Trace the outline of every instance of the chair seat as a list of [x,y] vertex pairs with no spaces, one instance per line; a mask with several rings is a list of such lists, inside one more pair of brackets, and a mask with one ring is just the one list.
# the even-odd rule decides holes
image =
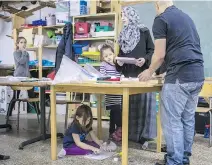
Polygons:
[[56,100],[56,104],[81,104],[82,102],[81,101],[77,101],[63,100]]
[[211,109],[212,111],[212,109],[203,107],[197,107],[196,112],[201,113],[206,113],[210,111]]
[[28,102],[30,103],[35,102],[39,102],[40,101],[39,98],[27,98],[25,99],[17,99],[17,101]]

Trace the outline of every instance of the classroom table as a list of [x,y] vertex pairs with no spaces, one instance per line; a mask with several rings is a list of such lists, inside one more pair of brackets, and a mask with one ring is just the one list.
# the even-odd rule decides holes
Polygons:
[[[113,83],[105,83],[87,82],[84,83],[77,83],[61,84],[57,84],[51,85],[51,92],[50,96],[51,100],[51,150],[51,156],[52,160],[57,160],[57,140],[56,111],[56,92],[72,92],[87,93],[98,94],[98,102],[97,121],[98,125],[97,126],[98,137],[101,138],[102,133],[101,112],[101,94],[108,94],[123,95],[122,121],[122,165],[128,165],[128,128],[129,106],[129,96],[133,94],[138,94],[152,92],[156,92],[161,91],[163,85],[159,83],[141,82],[137,82],[129,83],[131,82]],[[157,152],[161,152],[162,135],[162,131],[160,121],[160,113],[158,110],[157,117]]]
[[[48,139],[52,136],[51,135],[46,133],[46,123],[45,100],[45,87],[50,85],[52,83],[49,81],[43,81],[25,82],[15,82],[7,80],[3,78],[3,79],[0,80],[0,86],[5,86],[22,87],[40,87],[40,100],[41,118],[41,128],[40,126],[41,135],[32,139],[23,142],[19,145],[19,149],[23,149],[24,147],[25,146],[39,141]],[[0,128],[4,128],[9,126],[8,125],[1,125]],[[62,137],[63,137],[63,134],[59,133],[58,132],[57,136]]]

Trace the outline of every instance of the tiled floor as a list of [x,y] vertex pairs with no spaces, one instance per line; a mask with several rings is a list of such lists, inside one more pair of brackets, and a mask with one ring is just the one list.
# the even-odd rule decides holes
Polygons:
[[[18,150],[18,145],[25,140],[30,138],[39,135],[39,127],[35,115],[27,115],[21,116],[20,125],[20,130],[17,134],[16,127],[16,121],[14,120],[12,121],[13,127],[13,131],[7,133],[3,130],[1,130],[0,139],[0,149],[1,149],[0,153],[10,155],[12,159],[5,161],[0,161],[0,165],[61,165],[94,165],[92,164],[99,165],[118,165],[122,163],[120,161],[116,162],[111,159],[106,160],[102,161],[95,161],[86,159],[81,157],[71,156],[55,161],[51,161],[50,156],[50,140],[43,142],[39,142],[25,147],[24,150]],[[159,154],[157,153],[145,151],[140,150],[140,146],[138,144],[130,143],[129,156],[129,165],[153,165],[158,160],[162,160],[163,157],[163,153]],[[208,148],[208,143],[206,139],[201,137],[203,136],[199,135],[195,137],[195,141],[193,149],[193,155],[191,161],[191,165],[212,165],[212,148]],[[59,115],[58,120],[58,130],[63,131],[63,126],[64,117]],[[106,140],[107,136],[108,130],[108,122],[103,122],[104,133],[104,137]],[[58,139],[58,151],[62,148],[62,143],[61,139]],[[96,126],[96,123],[93,124]]]

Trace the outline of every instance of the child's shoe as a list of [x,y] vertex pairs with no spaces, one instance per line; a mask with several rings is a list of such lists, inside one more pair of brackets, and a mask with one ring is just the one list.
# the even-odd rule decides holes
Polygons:
[[118,127],[114,133],[112,135],[112,140],[114,140],[116,142],[121,142],[122,138],[122,128],[120,127]]

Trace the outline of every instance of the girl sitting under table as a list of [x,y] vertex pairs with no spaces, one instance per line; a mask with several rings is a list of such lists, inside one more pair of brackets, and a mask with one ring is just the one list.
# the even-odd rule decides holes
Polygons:
[[[93,118],[91,108],[87,105],[82,105],[77,108],[75,116],[73,121],[65,133],[65,135],[63,139],[63,148],[62,153],[63,151],[62,155],[60,151],[60,156],[62,156],[67,155],[86,155],[94,152],[95,153],[99,153],[100,151],[100,147],[104,148],[103,143],[103,141],[99,140],[92,130]],[[87,141],[86,138],[89,134],[92,140],[93,141]]]

